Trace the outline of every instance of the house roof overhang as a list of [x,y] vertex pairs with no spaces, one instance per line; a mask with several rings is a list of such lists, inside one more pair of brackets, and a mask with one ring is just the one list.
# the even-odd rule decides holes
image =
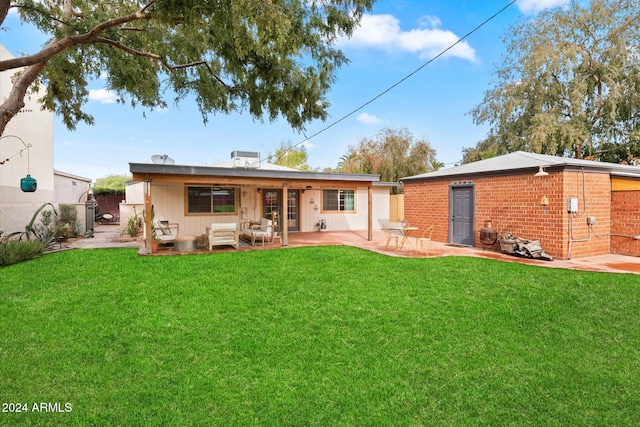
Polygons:
[[311,186],[339,186],[347,184],[356,186],[383,185],[378,175],[364,174],[347,174],[288,170],[268,170],[257,168],[237,168],[202,166],[175,165],[140,163],[129,163],[130,171],[133,176],[133,181],[147,181],[169,183],[229,185],[240,186],[259,186],[267,188],[271,187],[276,188],[286,184],[293,188]]
[[566,170],[586,171],[591,173],[624,174],[640,176],[640,168],[632,166],[586,160],[567,158],[520,151],[454,167],[423,174],[402,178],[401,182],[419,182],[458,179],[468,179],[476,177],[517,175],[521,174],[536,173],[541,165],[546,172],[554,172]]
[[88,183],[91,183],[92,179],[90,178],[83,177],[65,172],[54,169],[54,176],[59,176],[76,180]]

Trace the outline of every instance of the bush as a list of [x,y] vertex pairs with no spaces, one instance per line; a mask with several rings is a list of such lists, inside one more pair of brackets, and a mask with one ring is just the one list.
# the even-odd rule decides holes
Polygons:
[[44,252],[46,245],[40,240],[27,240],[3,239],[0,242],[0,267],[6,266],[37,257]]
[[126,182],[130,180],[132,176],[122,175],[111,175],[104,178],[97,179],[94,187],[93,192],[95,196],[106,194],[118,194],[125,195]]
[[77,212],[75,205],[71,204],[59,204],[60,214],[57,218],[56,223],[55,235],[64,238],[65,240],[76,236],[76,233],[78,229]]
[[132,237],[136,237],[139,232],[142,228],[143,222],[142,218],[137,214],[135,207],[134,208],[134,215],[130,217],[129,216],[127,230],[128,234]]

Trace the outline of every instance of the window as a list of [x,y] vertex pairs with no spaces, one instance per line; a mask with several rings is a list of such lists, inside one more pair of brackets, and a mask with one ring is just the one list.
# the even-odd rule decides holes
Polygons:
[[235,188],[206,187],[187,187],[187,212],[192,214],[199,213],[236,213],[235,194]]
[[323,211],[355,212],[355,190],[337,189],[325,189],[323,192]]

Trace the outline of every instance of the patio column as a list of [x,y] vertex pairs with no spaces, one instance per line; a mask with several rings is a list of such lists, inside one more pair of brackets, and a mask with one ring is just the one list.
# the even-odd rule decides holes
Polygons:
[[282,246],[288,246],[288,183],[283,183],[282,188],[282,199],[283,212],[280,213],[280,231],[282,234]]
[[373,239],[372,229],[373,221],[372,211],[373,207],[373,190],[371,185],[369,185],[368,188],[368,226],[367,224],[368,229],[368,233],[367,237],[368,241],[372,241]]
[[145,237],[145,245],[144,254],[150,254],[151,252],[152,229],[151,218],[152,203],[151,198],[151,182],[145,179],[143,189],[144,187],[144,197],[145,213],[144,217]]

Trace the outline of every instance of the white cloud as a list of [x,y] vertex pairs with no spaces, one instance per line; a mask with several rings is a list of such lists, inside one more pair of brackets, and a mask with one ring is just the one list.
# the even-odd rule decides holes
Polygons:
[[531,14],[539,12],[545,9],[559,6],[563,6],[569,3],[569,0],[521,0],[516,3],[518,7],[522,13]]
[[103,89],[91,90],[89,92],[89,100],[97,101],[103,104],[111,104],[117,102],[117,96],[113,93],[107,89]]
[[316,147],[316,145],[306,140],[299,144],[306,149],[308,151],[314,150]]
[[[419,28],[404,31],[400,27],[400,22],[395,16],[386,14],[378,15],[364,15],[361,21],[360,26],[353,34],[351,38],[341,40],[341,45],[360,47],[370,47],[391,52],[400,51],[418,54],[421,59],[427,59],[432,58],[458,41],[459,37],[450,31],[440,29],[441,21],[435,16],[424,16],[419,19]],[[448,51],[445,55],[462,58],[472,62],[476,61],[475,50],[464,40]]]
[[383,121],[374,115],[371,115],[367,113],[362,113],[357,116],[357,121],[361,123],[370,124],[381,124],[382,122]]
[[430,15],[425,15],[421,17],[420,17],[418,21],[419,24],[424,27],[436,28],[440,26],[442,23],[440,19],[436,16]]

